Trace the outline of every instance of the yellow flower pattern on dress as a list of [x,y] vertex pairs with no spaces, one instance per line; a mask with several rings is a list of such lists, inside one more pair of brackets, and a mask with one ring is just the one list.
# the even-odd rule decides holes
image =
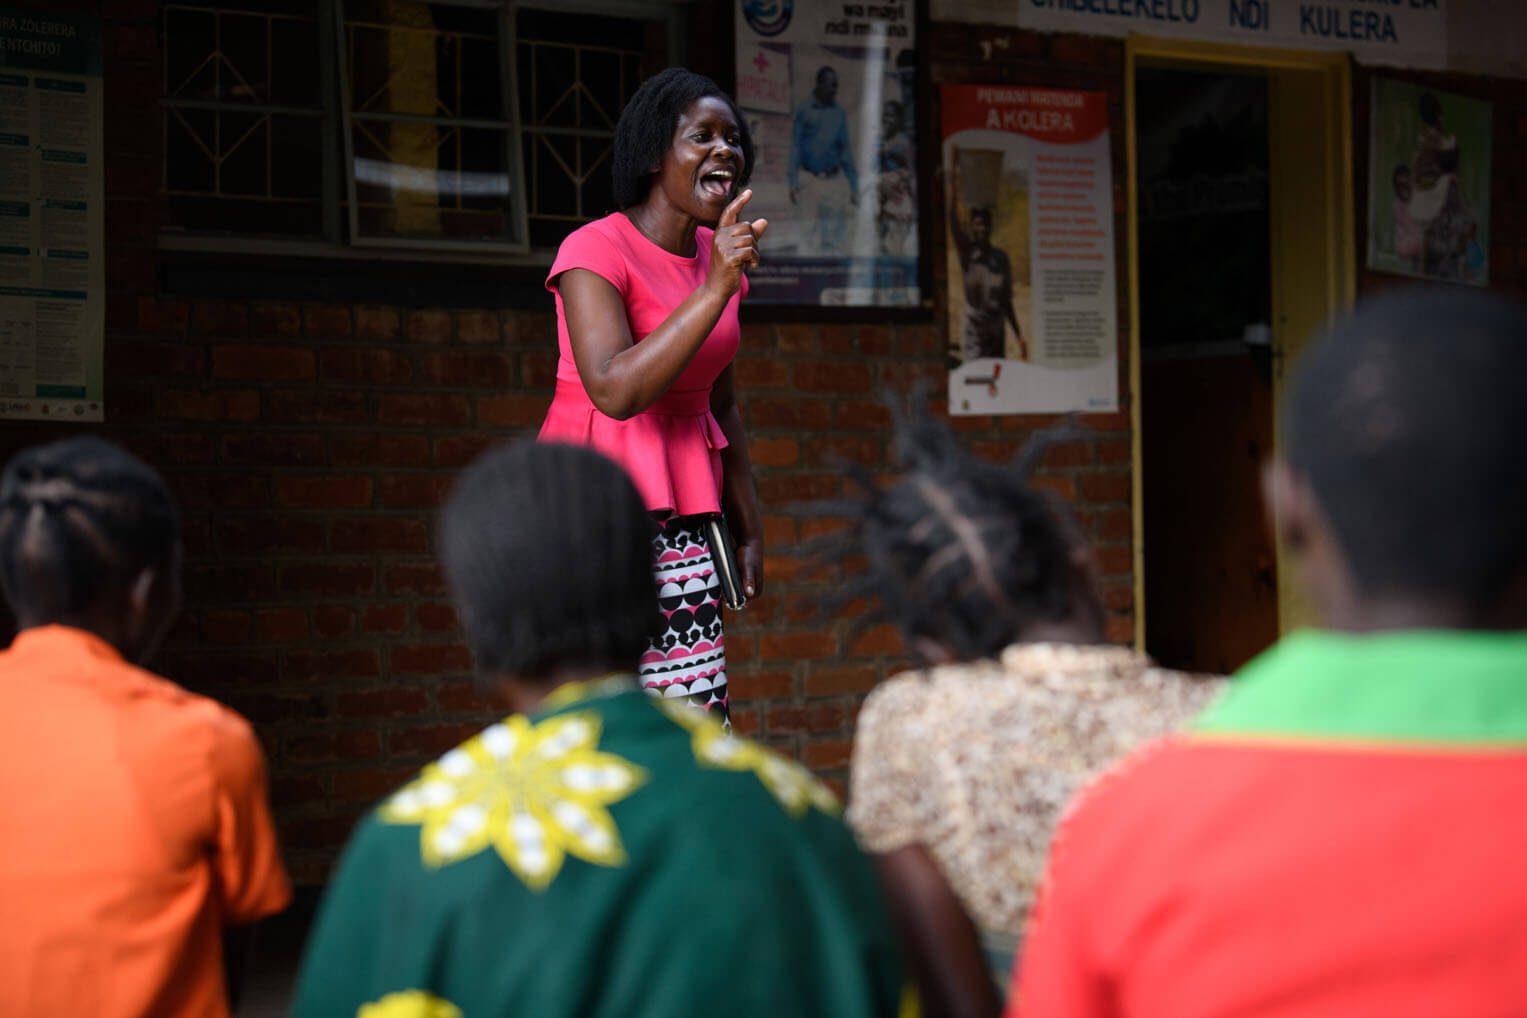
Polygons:
[[803,766],[750,740],[733,735],[716,722],[688,705],[658,700],[659,706],[670,719],[690,732],[693,755],[701,765],[724,770],[751,771],[792,817],[800,818],[813,806],[825,813],[838,816],[842,807],[832,791]]
[[395,793],[381,808],[380,819],[393,824],[421,824],[421,851],[424,864],[436,868],[471,857],[492,846],[506,865],[532,890],[543,890],[555,879],[568,854],[597,865],[618,866],[627,862],[624,846],[606,807],[627,797],[648,780],[647,771],[618,756],[597,750],[602,728],[597,713],[583,712],[552,717],[537,724],[518,714],[492,726],[424,768],[419,777]]
[[356,1018],[462,1018],[462,1011],[449,1001],[422,990],[413,989],[388,994],[379,1000],[362,1005],[357,1011]]

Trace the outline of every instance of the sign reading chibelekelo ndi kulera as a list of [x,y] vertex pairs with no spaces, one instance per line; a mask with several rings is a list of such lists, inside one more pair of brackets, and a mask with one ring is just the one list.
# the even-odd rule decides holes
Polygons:
[[1132,33],[1295,49],[1323,49],[1348,51],[1364,62],[1438,69],[1446,65],[1446,0],[1155,0],[1016,0],[1018,25],[1029,29],[1122,36]]
[[99,19],[47,11],[0,8],[0,418],[102,420],[104,301],[102,38]]

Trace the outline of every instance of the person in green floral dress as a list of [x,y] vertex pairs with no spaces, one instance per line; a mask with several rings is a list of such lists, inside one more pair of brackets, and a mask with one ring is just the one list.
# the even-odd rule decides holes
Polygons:
[[635,664],[660,616],[651,577],[651,523],[633,486],[614,464],[585,448],[519,443],[487,453],[463,475],[442,513],[437,543],[483,686],[514,712],[433,762],[361,821],[329,886],[303,961],[293,1013],[296,1017],[429,1018],[712,1015],[856,1018],[896,1014],[902,988],[901,961],[872,870],[839,820],[837,798],[802,766],[726,731],[704,715],[645,696],[634,681]]

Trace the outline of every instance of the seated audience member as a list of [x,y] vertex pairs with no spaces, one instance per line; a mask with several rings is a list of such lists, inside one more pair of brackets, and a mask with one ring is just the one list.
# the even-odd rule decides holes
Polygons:
[[1527,313],[1483,294],[1420,294],[1376,299],[1340,323],[1303,357],[1285,409],[1282,457],[1269,468],[1266,490],[1281,539],[1328,630],[1294,632],[1244,668],[1189,733],[1141,751],[1082,795],[1058,833],[1022,966],[1023,1015],[1504,1016],[1527,1013],[1527,635],[1527,370]]
[[647,697],[636,683],[636,665],[661,617],[651,574],[653,525],[635,488],[618,467],[595,452],[565,445],[522,442],[489,452],[464,473],[442,512],[437,544],[483,686],[515,712],[428,765],[360,824],[329,887],[301,969],[296,1016],[377,1015],[680,1016],[865,1018],[896,1014],[901,983],[899,958],[873,872],[838,819],[834,796],[800,766],[723,730],[718,722],[677,703]]
[[1030,487],[1026,478],[1046,439],[1036,440],[1015,465],[984,464],[963,452],[949,429],[916,414],[899,425],[898,454],[906,476],[888,489],[866,483],[864,501],[832,509],[855,519],[837,553],[867,558],[868,568],[842,590],[841,598],[872,597],[929,666],[894,678],[872,692],[860,716],[854,748],[849,822],[863,846],[876,855],[918,984],[925,1016],[995,1015],[1043,863],[1049,834],[1064,802],[1087,778],[1128,750],[1185,722],[1219,689],[1220,684],[1154,668],[1144,654],[1106,642],[1104,609],[1094,584],[1091,553],[1063,506]]
[[0,658],[7,707],[0,714],[0,830],[0,1013],[9,1018],[228,1015],[222,956],[223,926],[251,922],[284,908],[290,895],[268,811],[262,753],[247,723],[235,713],[138,667],[153,654],[179,608],[178,512],[160,478],[145,464],[103,440],[79,438],[22,451],[0,475],[0,580],[21,632]]

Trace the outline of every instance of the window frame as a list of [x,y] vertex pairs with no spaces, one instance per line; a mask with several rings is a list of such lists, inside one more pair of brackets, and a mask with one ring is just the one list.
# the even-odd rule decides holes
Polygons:
[[418,249],[438,251],[496,252],[522,254],[530,251],[527,221],[517,71],[513,58],[516,42],[513,0],[422,0],[434,5],[497,11],[501,108],[509,114],[506,121],[469,123],[469,118],[436,118],[407,114],[367,114],[359,119],[422,123],[451,122],[455,127],[476,126],[502,131],[507,123],[505,153],[510,187],[508,206],[512,237],[500,240],[435,238],[419,236],[375,236],[361,233],[355,166],[354,124],[358,121],[351,95],[344,0],[327,0],[333,16],[332,33],[335,45],[334,65],[339,87],[339,124],[343,142],[348,224],[347,244],[355,248]]
[[[433,3],[498,11],[502,100],[511,114],[508,144],[511,182],[510,213],[519,241],[357,236],[353,141],[350,131],[350,99],[345,60],[344,0],[320,0],[317,6],[318,47],[323,105],[322,223],[320,237],[289,237],[203,232],[179,228],[161,228],[157,247],[165,252],[242,254],[254,257],[405,261],[535,267],[550,265],[555,248],[530,246],[526,197],[527,179],[518,91],[517,14],[522,8],[660,21],[666,28],[667,64],[683,64],[688,41],[685,13],[691,0],[428,0]],[[163,95],[157,103],[164,109],[180,104]],[[340,173],[345,175],[345,208],[341,208]],[[161,166],[161,181],[168,165]]]

